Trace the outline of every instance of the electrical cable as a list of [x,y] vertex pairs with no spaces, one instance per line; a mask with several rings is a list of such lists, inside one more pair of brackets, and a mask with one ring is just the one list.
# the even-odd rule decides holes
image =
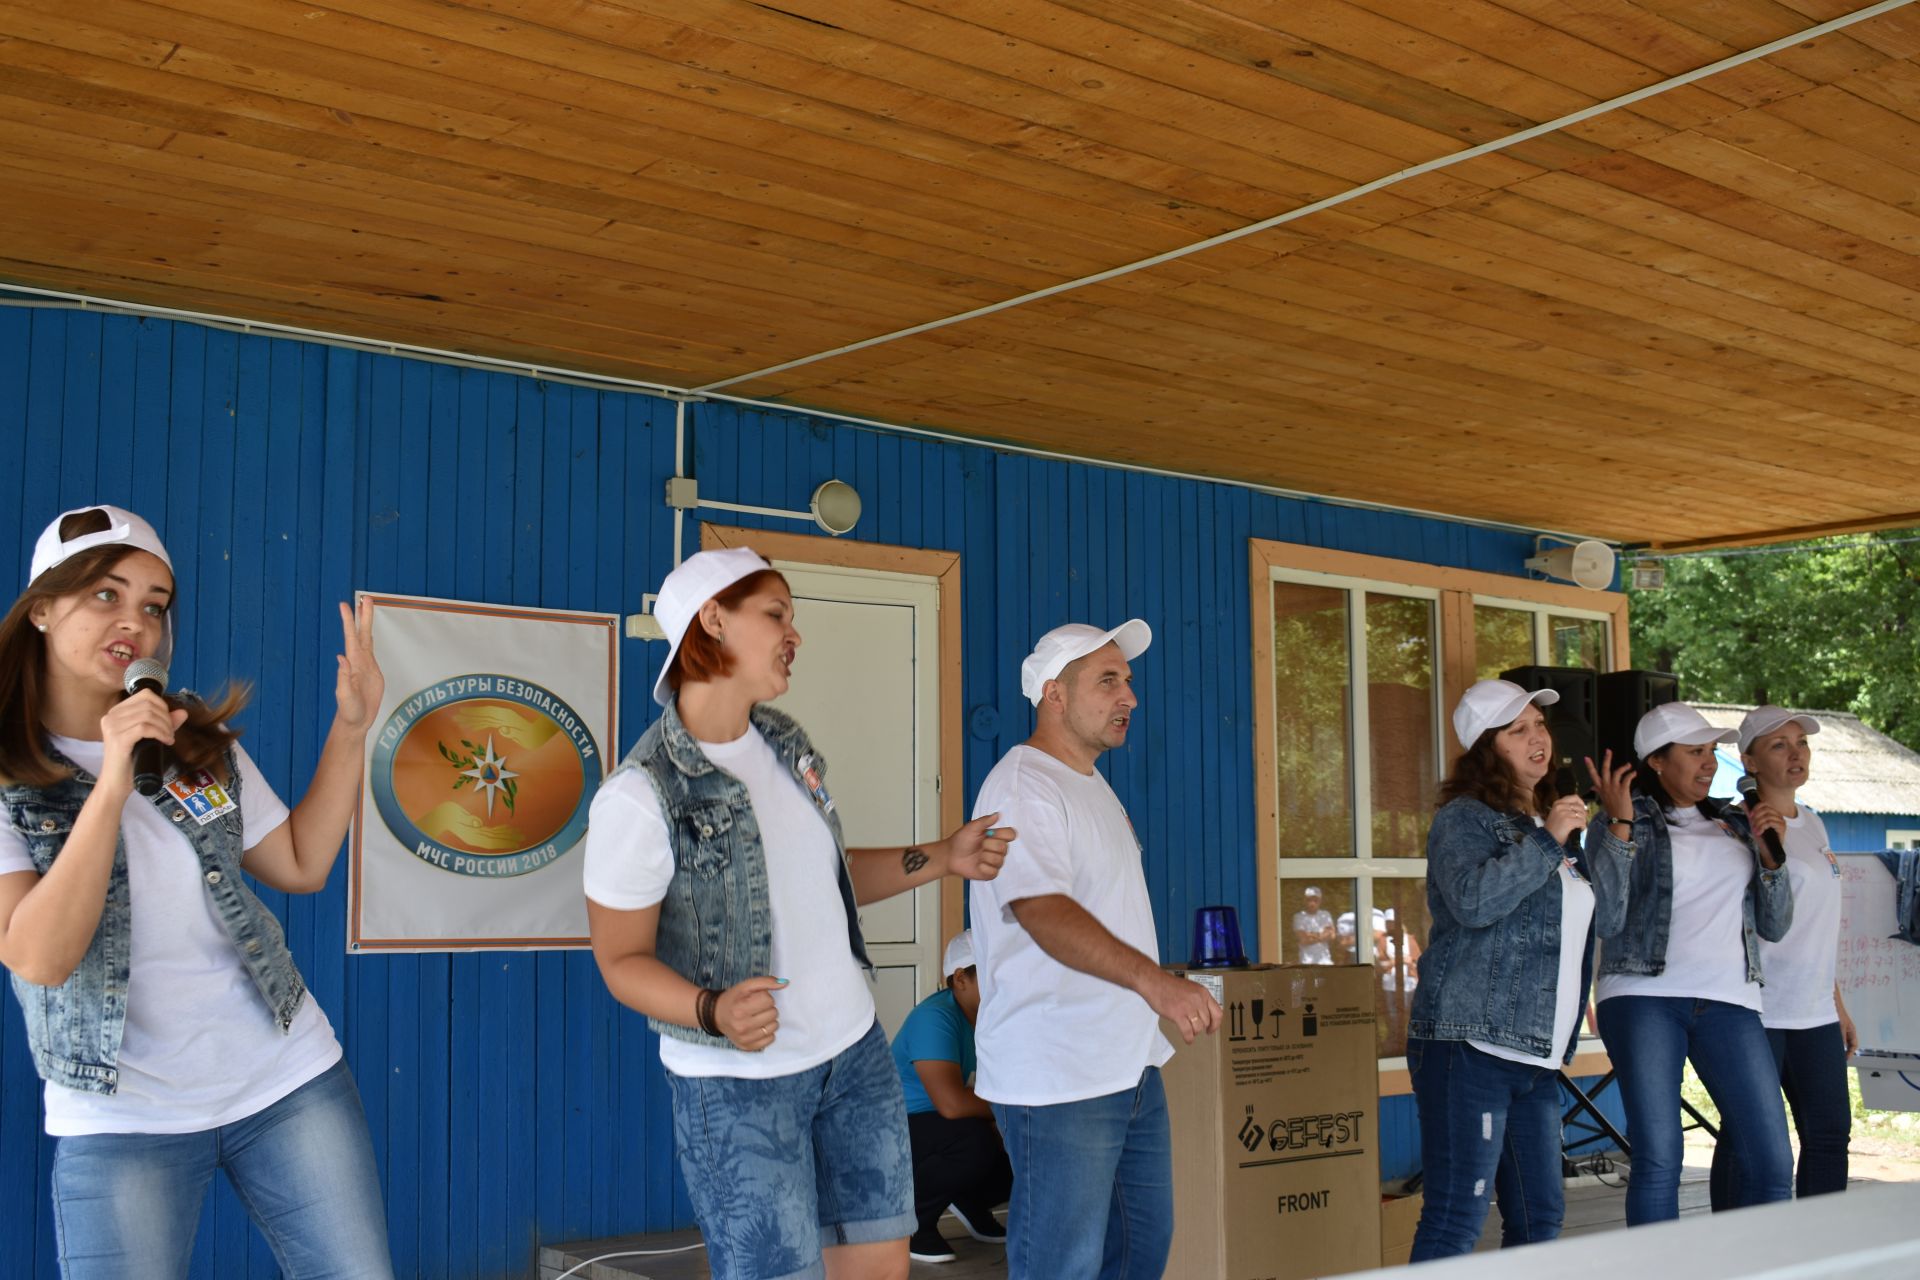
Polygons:
[[603,1254],[583,1260],[556,1276],[553,1280],[568,1280],[583,1268],[602,1261],[618,1258],[646,1256],[663,1256],[683,1253],[706,1248],[703,1241],[670,1249],[620,1251]]

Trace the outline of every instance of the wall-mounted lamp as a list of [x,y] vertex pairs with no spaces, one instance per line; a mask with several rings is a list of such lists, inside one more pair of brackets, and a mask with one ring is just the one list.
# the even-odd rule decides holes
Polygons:
[[[677,476],[667,478],[665,494],[666,505],[678,512],[695,508],[725,510],[778,518],[810,520],[826,533],[836,537],[846,534],[856,526],[863,509],[861,497],[852,486],[837,479],[830,479],[818,485],[812,493],[807,511],[786,510],[701,498],[696,478]],[[664,640],[666,635],[652,612],[656,595],[643,596],[642,612],[624,617],[624,634],[631,639]]]
[[[1525,567],[1546,576],[1568,581],[1588,590],[1603,590],[1612,584],[1616,562],[1615,552],[1605,543],[1592,539],[1569,543],[1543,535],[1536,539],[1536,555],[1525,561]],[[1546,550],[1548,541],[1560,542],[1551,550]]]
[[697,479],[675,476],[667,481],[666,504],[675,509],[704,508],[739,512],[779,518],[811,520],[829,535],[839,536],[848,532],[856,525],[862,510],[862,501],[853,486],[836,479],[830,479],[820,484],[812,494],[808,510],[802,511],[770,508],[704,498],[699,495]]

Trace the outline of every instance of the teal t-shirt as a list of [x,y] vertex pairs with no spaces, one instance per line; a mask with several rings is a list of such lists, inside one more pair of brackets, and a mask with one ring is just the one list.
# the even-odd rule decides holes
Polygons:
[[914,1062],[927,1060],[956,1062],[961,1066],[963,1079],[970,1083],[976,1068],[973,1028],[958,1006],[950,989],[943,989],[924,1000],[910,1013],[892,1044],[892,1052],[903,1090],[908,1114],[934,1112],[936,1108],[920,1081]]

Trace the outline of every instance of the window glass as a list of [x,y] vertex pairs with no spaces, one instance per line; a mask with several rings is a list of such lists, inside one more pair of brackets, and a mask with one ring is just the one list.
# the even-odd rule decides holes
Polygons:
[[1474,609],[1476,679],[1498,678],[1504,671],[1534,664],[1534,614],[1530,611],[1504,608],[1476,603]]
[[1336,934],[1336,920],[1352,921],[1355,884],[1353,880],[1316,879],[1300,877],[1283,880],[1281,890],[1284,924],[1282,943],[1283,962],[1291,964],[1321,964],[1352,963],[1350,956],[1342,958],[1342,948]]
[[1371,789],[1371,856],[1423,858],[1437,784],[1434,625],[1434,602],[1424,599],[1370,593],[1365,597],[1368,662],[1368,727]]
[[1372,881],[1371,959],[1376,971],[1378,1054],[1382,1059],[1403,1056],[1406,1046],[1406,1032],[1413,995],[1419,982],[1419,961],[1428,940],[1430,925],[1425,878],[1377,878]]
[[1607,657],[1607,622],[1602,619],[1591,619],[1548,615],[1551,649],[1551,665],[1565,667],[1582,667],[1602,672],[1610,669]]
[[1351,856],[1353,848],[1348,732],[1350,693],[1347,592],[1337,588],[1274,581],[1275,765],[1279,854],[1281,858]]

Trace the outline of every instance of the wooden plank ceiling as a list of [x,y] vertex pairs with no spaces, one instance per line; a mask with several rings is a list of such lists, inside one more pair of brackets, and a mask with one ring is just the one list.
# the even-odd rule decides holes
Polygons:
[[[0,0],[0,279],[698,388],[1172,251],[1735,55],[1862,7],[1862,0],[1210,0],[260,0]],[[1238,241],[979,318],[731,384],[732,394],[1304,491],[1668,546],[1920,521],[1920,7],[1897,10],[1495,153],[1418,176]]]

